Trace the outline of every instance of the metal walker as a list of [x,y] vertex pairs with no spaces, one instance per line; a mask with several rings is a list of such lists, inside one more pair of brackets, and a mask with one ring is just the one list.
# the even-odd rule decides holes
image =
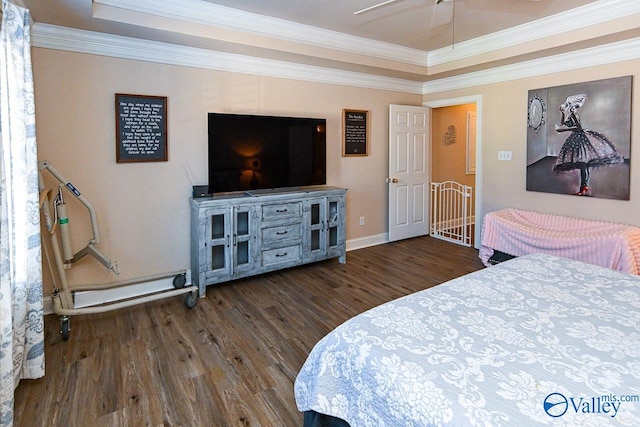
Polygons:
[[[197,304],[198,292],[197,286],[186,286],[186,270],[159,274],[118,282],[99,284],[70,285],[67,279],[66,270],[71,268],[72,264],[78,261],[87,255],[91,255],[110,271],[118,275],[117,263],[104,256],[96,246],[99,241],[99,232],[96,215],[93,207],[77,188],[67,180],[46,160],[39,162],[39,205],[49,235],[51,254],[45,240],[46,233],[42,234],[44,254],[53,280],[54,290],[52,297],[53,312],[60,316],[60,329],[63,340],[67,341],[70,331],[70,317],[74,315],[101,313],[174,296],[185,294],[184,305],[188,308],[192,308]],[[74,292],[106,290],[171,277],[173,276],[173,288],[151,294],[134,297],[114,302],[79,308],[74,308]],[[64,187],[88,210],[91,224],[92,236],[85,247],[74,253],[71,244],[69,225],[63,194]],[[57,194],[53,197],[53,189],[46,189],[42,173],[46,169],[58,182]]]

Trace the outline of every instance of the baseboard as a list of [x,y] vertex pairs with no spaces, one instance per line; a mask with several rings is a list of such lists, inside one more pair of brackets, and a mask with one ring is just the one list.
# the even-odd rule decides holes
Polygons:
[[[112,302],[174,289],[173,282],[174,275],[169,277],[147,281],[139,283],[102,290],[74,292],[74,308],[78,308],[89,307]],[[43,299],[43,309],[45,315],[53,313],[52,302],[51,296],[45,296]],[[185,286],[191,286],[191,272],[187,269]]]
[[387,243],[389,242],[388,233],[384,233],[376,235],[369,236],[362,238],[348,240],[346,243],[346,250],[349,251]]
[[[173,277],[165,278],[106,290],[74,292],[74,308],[88,307],[120,300],[163,291],[168,290],[173,288]],[[348,240],[346,243],[346,250],[350,251],[378,245],[388,243],[388,233],[381,233],[381,234],[369,236],[361,238]],[[53,314],[52,302],[51,295],[43,297],[43,309],[45,315]],[[187,281],[185,286],[191,285],[191,271],[188,270],[186,276]]]
[[[88,307],[107,303],[168,290],[173,288],[173,277],[166,278],[125,286],[104,290],[74,292],[74,308]],[[353,239],[346,242],[346,251],[360,249],[381,244],[388,243],[388,233],[383,233],[378,235],[368,236],[363,238]],[[43,307],[45,315],[53,313],[51,295],[43,297]],[[185,286],[191,285],[191,273],[189,269],[186,276],[187,281]]]

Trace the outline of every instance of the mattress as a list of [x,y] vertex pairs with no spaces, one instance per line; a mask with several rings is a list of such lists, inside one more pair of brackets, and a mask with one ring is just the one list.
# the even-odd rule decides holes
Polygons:
[[529,254],[378,306],[345,322],[315,345],[295,380],[295,398],[299,411],[313,411],[343,420],[353,426],[421,426],[640,425],[640,277],[568,259],[545,254]]
[[640,227],[623,224],[591,220],[509,208],[489,213],[484,216],[479,257],[486,266],[493,264],[490,259],[495,250],[514,256],[519,256],[531,253],[545,253],[569,258],[633,274],[640,274]]

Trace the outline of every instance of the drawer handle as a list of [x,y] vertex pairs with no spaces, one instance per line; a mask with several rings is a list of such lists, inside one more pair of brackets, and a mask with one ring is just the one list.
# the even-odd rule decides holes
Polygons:
[[284,235],[288,233],[288,231],[284,230],[286,231],[280,231],[276,232],[276,235]]
[[288,209],[276,209],[276,213],[283,213],[288,212]]
[[282,254],[277,254],[274,256],[279,257],[283,257],[287,256],[287,253],[286,252]]

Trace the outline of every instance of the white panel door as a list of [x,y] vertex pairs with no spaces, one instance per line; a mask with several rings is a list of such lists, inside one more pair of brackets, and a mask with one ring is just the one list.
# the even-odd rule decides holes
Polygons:
[[389,174],[387,180],[389,187],[389,242],[429,234],[429,195],[428,186],[430,178],[429,163],[429,130],[430,108],[400,105],[390,105],[389,148]]

